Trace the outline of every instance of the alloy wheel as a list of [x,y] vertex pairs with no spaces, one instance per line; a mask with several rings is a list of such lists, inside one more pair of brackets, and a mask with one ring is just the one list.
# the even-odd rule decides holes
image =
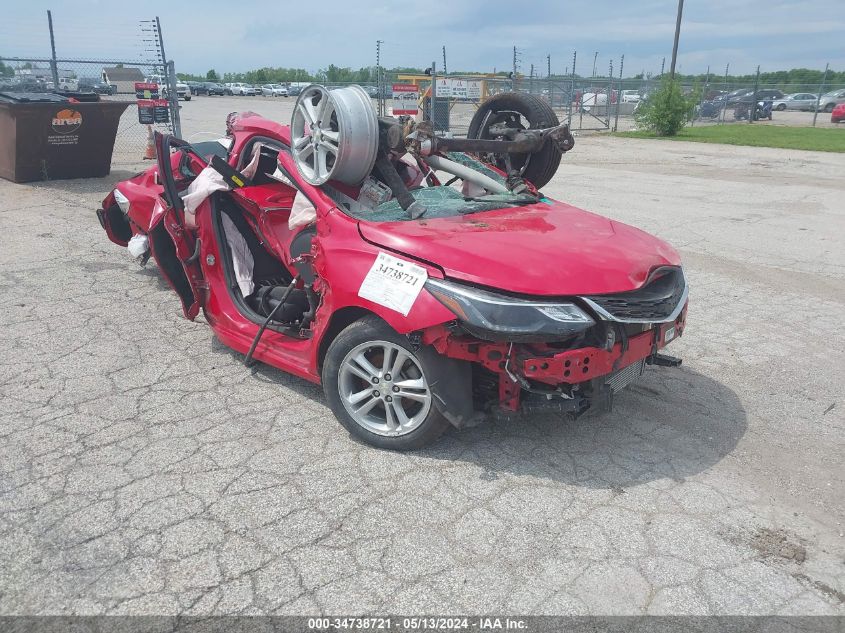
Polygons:
[[339,367],[338,387],[343,405],[355,422],[365,429],[378,435],[395,437],[408,434],[420,426],[428,415],[432,405],[432,398],[427,379],[418,361],[410,351],[399,345],[386,341],[374,341],[361,344],[350,350]]

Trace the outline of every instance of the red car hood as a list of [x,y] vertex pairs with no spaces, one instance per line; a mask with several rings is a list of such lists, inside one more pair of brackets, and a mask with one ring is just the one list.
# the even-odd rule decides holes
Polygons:
[[680,265],[679,255],[668,244],[640,230],[559,202],[552,202],[477,213],[458,217],[375,223],[360,221],[359,229],[364,239],[380,246],[438,266],[444,271],[446,277],[521,294],[558,296],[623,292],[639,288],[646,280],[650,271],[657,266]]

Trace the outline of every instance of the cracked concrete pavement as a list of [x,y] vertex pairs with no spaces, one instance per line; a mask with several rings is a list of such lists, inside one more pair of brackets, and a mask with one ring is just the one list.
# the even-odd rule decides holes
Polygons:
[[103,234],[92,211],[125,170],[104,179],[16,185],[0,180],[0,280],[3,323],[0,342],[0,614],[312,614],[321,613],[712,614],[845,614],[845,539],[843,535],[843,352],[845,156],[583,136],[546,193],[654,232],[676,244],[685,259],[692,289],[687,333],[671,348],[685,360],[681,370],[653,370],[617,398],[615,412],[568,423],[549,416],[494,423],[447,435],[432,448],[408,455],[379,451],[353,442],[332,417],[319,388],[265,366],[245,370],[240,357],[217,342],[201,318],[189,323],[152,265],[142,270]]

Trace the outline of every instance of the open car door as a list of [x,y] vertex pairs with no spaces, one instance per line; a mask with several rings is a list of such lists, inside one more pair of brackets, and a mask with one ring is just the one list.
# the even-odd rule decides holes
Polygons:
[[[172,147],[191,147],[184,141],[155,131],[154,140],[157,154],[158,176],[163,189],[153,209],[149,232],[151,252],[163,276],[180,297],[185,317],[192,320],[196,317],[205,300],[206,285],[199,260],[201,247],[200,241],[185,223],[184,203],[179,194],[179,188],[172,164],[170,151]],[[184,188],[185,179],[189,179],[205,166],[199,157],[185,150],[185,159],[178,162],[180,175],[186,178],[180,181]]]

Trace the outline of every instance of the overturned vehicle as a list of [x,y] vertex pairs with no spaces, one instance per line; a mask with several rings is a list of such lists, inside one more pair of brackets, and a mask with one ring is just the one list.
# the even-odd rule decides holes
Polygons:
[[427,122],[376,116],[369,97],[357,85],[334,90],[313,84],[299,95],[289,127],[250,113],[230,114],[224,139],[193,144],[156,133],[157,166],[117,185],[97,212],[107,236],[145,264],[151,257],[181,301],[185,316],[192,320],[201,310],[220,341],[245,355],[245,363],[260,361],[324,386],[329,405],[342,425],[361,440],[382,448],[403,450],[427,446],[451,424],[459,428],[479,423],[489,413],[549,410],[572,416],[609,407],[614,394],[652,365],[675,366],[681,362],[660,352],[684,331],[688,289],[678,254],[664,242],[637,229],[547,198],[541,192],[575,142],[546,102],[528,94],[504,93],[487,100],[473,118],[468,139],[443,138]]

